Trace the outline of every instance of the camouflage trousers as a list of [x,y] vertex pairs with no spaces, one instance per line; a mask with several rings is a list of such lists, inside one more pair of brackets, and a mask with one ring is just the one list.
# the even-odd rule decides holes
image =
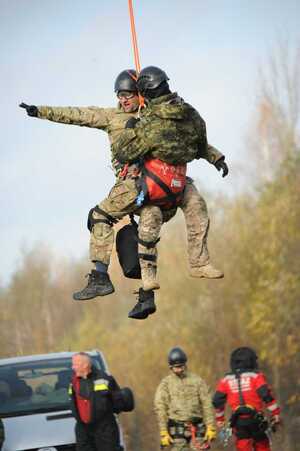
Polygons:
[[[159,207],[150,205],[138,208],[135,202],[138,195],[136,184],[134,179],[129,178],[116,183],[106,198],[98,205],[100,209],[113,218],[120,219],[131,213],[138,214],[140,217],[138,228],[138,235],[140,240],[146,243],[153,243],[158,239],[163,221],[163,214]],[[106,264],[109,264],[114,242],[114,230],[112,224],[108,224],[101,222],[97,222],[92,229],[90,239],[90,257],[91,261],[101,261]],[[150,247],[145,246],[139,243],[138,248],[139,254],[150,255],[156,258],[157,254],[156,246]],[[94,211],[93,216],[94,219],[106,220],[107,218],[103,215]]]
[[200,194],[192,179],[188,177],[183,200],[180,206],[184,215],[186,225],[187,237],[188,257],[190,269],[191,268],[199,267],[208,264],[209,260],[209,255],[207,245],[207,238],[209,227],[209,223],[208,212],[205,200]]
[[[140,215],[139,226],[138,231],[140,240],[146,242],[155,242],[159,236],[162,224],[172,218],[176,213],[176,209],[174,209],[164,212],[157,206],[150,205],[138,208],[135,202],[138,192],[134,179],[129,178],[116,183],[107,197],[98,205],[100,209],[115,219],[120,219],[129,214],[134,213]],[[183,200],[180,206],[183,212],[186,224],[188,253],[189,264],[191,268],[198,267],[205,265],[209,262],[209,256],[207,246],[207,237],[209,226],[209,221],[206,203],[193,183],[192,179],[188,178]],[[90,257],[91,261],[101,261],[106,264],[109,264],[114,242],[114,231],[111,224],[99,222],[94,225],[91,232],[90,241]],[[156,246],[149,248],[139,243],[138,252],[142,254],[146,254],[156,256],[157,252]],[[101,214],[94,211],[92,218],[106,220],[106,217]]]

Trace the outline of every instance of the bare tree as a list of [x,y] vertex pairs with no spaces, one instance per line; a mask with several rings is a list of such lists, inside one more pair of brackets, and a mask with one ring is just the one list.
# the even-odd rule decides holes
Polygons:
[[259,73],[259,89],[258,98],[253,127],[247,138],[249,145],[252,158],[254,162],[254,169],[253,173],[258,176],[260,181],[271,181],[282,161],[290,157],[299,147],[300,105],[300,47],[295,48],[291,48],[285,40],[278,44],[275,50],[271,55],[267,64]]

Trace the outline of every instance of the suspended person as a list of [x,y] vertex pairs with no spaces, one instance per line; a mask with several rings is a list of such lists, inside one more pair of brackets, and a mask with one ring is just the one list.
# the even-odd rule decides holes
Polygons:
[[171,374],[162,379],[155,393],[154,406],[159,425],[161,446],[166,447],[170,446],[171,451],[177,451],[196,450],[205,444],[208,446],[210,442],[216,438],[216,432],[214,420],[214,415],[210,392],[207,385],[202,378],[195,374],[189,372],[187,368],[187,355],[179,346],[171,349],[168,355],[168,362]]
[[103,371],[95,368],[92,364],[91,358],[87,353],[81,352],[72,356],[72,362],[73,376],[69,391],[71,399],[71,406],[72,412],[76,420],[75,430],[77,451],[120,451],[124,449],[120,445],[119,428],[114,413],[118,413],[123,410],[126,411],[131,411],[134,407],[133,395],[130,389],[126,388],[121,390],[114,378]]
[[270,451],[271,449],[269,438],[266,432],[268,428],[268,421],[263,413],[266,407],[271,419],[271,425],[274,431],[280,423],[280,409],[275,399],[263,373],[258,369],[257,356],[254,350],[248,347],[240,347],[233,351],[230,358],[230,362],[231,372],[219,381],[213,399],[213,404],[216,410],[216,419],[218,428],[223,428],[225,424],[225,407],[227,402],[232,412],[230,422],[235,438],[235,446],[238,451]]
[[[98,296],[104,296],[114,292],[114,288],[107,271],[109,265],[114,239],[113,225],[126,214],[134,212],[140,214],[139,229],[139,236],[140,240],[148,243],[153,242],[154,248],[160,232],[162,220],[167,221],[177,212],[174,208],[162,214],[160,208],[155,206],[146,206],[139,209],[134,201],[138,194],[135,188],[135,181],[137,177],[137,169],[135,164],[129,165],[120,164],[117,160],[112,159],[112,164],[116,177],[116,183],[106,200],[106,206],[97,206],[89,211],[88,226],[91,233],[90,238],[90,258],[96,267],[90,272],[87,287],[73,295],[74,300],[83,300],[92,299]],[[19,106],[26,109],[29,116],[66,124],[83,126],[100,129],[107,132],[111,145],[115,142],[129,118],[138,114],[139,100],[136,84],[136,71],[129,69],[121,72],[115,82],[115,90],[118,100],[117,108],[79,107],[58,107],[27,105],[23,103]],[[147,278],[148,273],[142,270],[143,286],[139,291],[139,308],[128,314],[133,318],[142,319],[155,312],[154,294],[152,289],[159,287],[158,282]],[[111,214],[105,212],[102,208],[108,210],[112,209],[116,213],[114,218]],[[145,253],[149,250],[147,246]]]
[[[125,165],[112,158],[112,164],[116,177],[116,184],[111,191],[106,201],[114,209],[119,210],[120,203],[127,204],[128,208],[123,209],[116,217],[106,213],[98,206],[90,210],[88,217],[88,226],[91,233],[90,238],[90,258],[95,267],[90,272],[87,287],[73,295],[74,300],[83,300],[92,299],[98,296],[104,296],[114,292],[114,288],[109,276],[108,270],[114,239],[113,225],[126,214],[133,212],[140,214],[139,229],[139,238],[146,242],[156,242],[161,226],[161,212],[158,206],[147,206],[139,209],[135,203],[136,194],[134,187],[137,174],[136,164]],[[136,71],[129,69],[121,72],[115,80],[115,90],[118,100],[117,108],[81,107],[58,107],[27,105],[23,103],[19,106],[26,109],[29,116],[66,124],[83,126],[100,129],[107,132],[111,145],[115,142],[129,118],[137,115],[139,106],[139,99],[136,84]],[[145,280],[147,275],[143,273],[145,292],[142,287],[139,291],[139,298],[143,307],[141,311],[131,313],[133,318],[143,319],[155,311],[154,294],[152,290],[153,282]],[[172,209],[163,213],[163,220],[166,221],[176,214],[176,209]],[[159,288],[156,281],[153,288]]]
[[[224,155],[207,143],[205,122],[196,110],[186,103],[175,93],[171,93],[168,83],[169,79],[164,71],[154,66],[149,66],[141,71],[137,81],[139,91],[145,98],[147,106],[141,111],[142,118],[130,118],[127,123],[126,128],[112,146],[113,155],[119,161],[139,164],[143,159],[146,164],[141,166],[141,171],[151,171],[156,170],[156,179],[160,177],[162,170],[161,161],[174,165],[183,165],[196,158],[204,158],[216,167],[224,177],[228,174],[228,169]],[[187,178],[187,184],[182,197],[176,204],[182,208],[187,225],[188,251],[191,277],[222,278],[224,274],[213,267],[210,262],[207,246],[207,237],[209,225],[209,220],[206,204],[193,183],[192,179]],[[147,191],[147,186],[143,182],[142,189],[146,202],[155,203]],[[166,197],[166,193],[161,189],[161,197]],[[167,203],[161,206],[163,211],[166,207]],[[151,266],[151,262],[147,262],[147,266]],[[151,167],[153,160],[155,165]],[[166,171],[165,165],[162,171]]]
[[[128,120],[128,116],[136,116],[139,102],[135,80],[135,70],[125,70],[119,74],[114,85],[118,97],[119,103],[117,108],[106,108],[90,107],[86,108],[37,106],[21,104],[30,116],[48,119],[52,121],[101,129],[107,132],[112,145],[116,142]],[[103,210],[99,211],[99,206],[90,212],[89,221],[91,233],[90,248],[90,256],[95,265],[95,269],[91,271],[87,286],[81,292],[73,294],[76,300],[90,299],[112,293],[114,289],[107,272],[114,237],[112,227],[114,218],[103,215]],[[208,227],[208,220],[205,202],[200,195],[196,196],[196,189],[193,184],[186,192],[194,195],[187,196],[182,208],[185,214],[187,224],[190,261],[197,265],[197,256],[195,252],[195,245],[198,240],[199,260],[208,261],[206,238]],[[157,239],[161,225],[161,211],[155,206],[147,206],[140,209],[139,234],[140,241],[146,243],[154,243]],[[143,302],[139,306],[144,306],[146,311],[142,312],[142,316],[155,309],[152,289],[160,287],[154,275],[153,266],[143,265],[142,261],[142,269],[143,287],[140,291]],[[137,164],[125,165],[113,158],[113,163],[118,181],[131,184],[137,177]],[[108,197],[108,199],[114,197],[115,204],[121,197],[123,202],[128,202],[127,198],[133,199],[136,194],[125,189],[126,193],[121,192],[119,197],[118,192],[123,183],[117,184]],[[139,243],[139,250],[140,254],[149,254],[149,258],[156,254],[155,245],[152,249]],[[175,214],[176,209],[163,210],[163,221]],[[209,147],[212,160],[216,154],[215,160],[223,160],[219,153],[216,149]],[[203,271],[203,276],[212,277],[214,268],[207,264],[202,267],[211,268],[211,273]],[[136,205],[132,204],[123,214],[136,210]],[[216,270],[218,278],[224,275]],[[194,237],[192,245],[189,237]],[[202,218],[198,213],[202,213]]]

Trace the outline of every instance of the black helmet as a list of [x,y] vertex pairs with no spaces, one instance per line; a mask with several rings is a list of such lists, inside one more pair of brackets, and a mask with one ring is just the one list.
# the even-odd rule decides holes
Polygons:
[[185,353],[181,348],[177,347],[171,349],[168,355],[168,360],[169,366],[181,365],[186,364],[187,360],[187,357]]
[[257,369],[257,356],[254,350],[248,347],[242,347],[235,349],[232,353],[230,358],[230,362],[231,370],[234,372],[238,370],[253,370]]
[[121,72],[117,77],[115,81],[114,87],[114,91],[116,92],[123,91],[128,91],[137,92],[137,85],[136,81],[137,77],[136,71],[133,69],[129,69]]
[[166,73],[161,69],[157,67],[153,66],[148,66],[141,71],[138,77],[137,84],[139,92],[143,95],[145,94],[147,90],[151,90],[155,89],[163,82],[167,82],[169,79]]

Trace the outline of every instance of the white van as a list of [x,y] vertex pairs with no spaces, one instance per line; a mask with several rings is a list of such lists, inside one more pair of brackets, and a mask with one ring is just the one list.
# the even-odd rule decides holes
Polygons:
[[[72,374],[71,361],[73,352],[62,352],[48,354],[0,359],[0,416],[3,420],[5,431],[5,442],[1,451],[75,451],[75,436],[74,431],[75,421],[71,413],[68,389]],[[87,352],[91,357],[95,367],[109,373],[105,360],[101,352],[95,350]],[[122,434],[120,429],[121,445],[125,450]]]

